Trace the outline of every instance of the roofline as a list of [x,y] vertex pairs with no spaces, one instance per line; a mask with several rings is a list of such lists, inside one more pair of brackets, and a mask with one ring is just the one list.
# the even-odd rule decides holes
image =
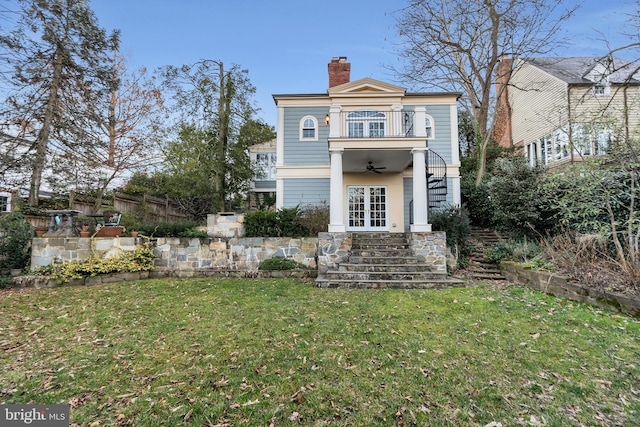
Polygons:
[[[277,100],[283,98],[328,98],[330,97],[328,93],[300,93],[298,94],[272,94],[272,97],[277,105]],[[456,100],[462,96],[462,92],[406,92],[404,96],[409,97],[432,97],[451,96],[455,96]]]
[[462,96],[462,92],[408,92],[404,95],[407,96],[425,96],[429,97],[448,96],[455,96],[457,100],[459,98]]

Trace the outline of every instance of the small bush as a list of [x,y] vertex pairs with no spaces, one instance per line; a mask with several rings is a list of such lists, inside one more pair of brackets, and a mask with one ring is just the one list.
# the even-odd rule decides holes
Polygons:
[[522,263],[522,266],[527,268],[536,269],[540,270],[541,269],[552,271],[554,270],[554,265],[549,262],[543,258],[539,257],[535,257],[529,261]]
[[307,268],[306,265],[297,262],[293,260],[282,257],[275,257],[273,258],[266,259],[259,263],[258,269],[268,271],[281,270],[285,270],[302,269]]
[[452,206],[446,206],[430,213],[429,219],[434,230],[446,232],[446,240],[447,244],[454,254],[460,254],[466,246],[466,242],[470,234],[470,221],[466,209],[462,207]]
[[10,212],[12,213],[0,215],[0,269],[23,269],[30,264],[31,250],[31,240],[33,237],[33,228],[29,223],[25,222],[25,218],[23,214],[19,212]]
[[318,233],[327,231],[330,218],[330,213],[329,208],[326,202],[321,203],[323,204],[313,205],[309,204],[302,207],[300,223],[308,232],[308,236],[317,237]]
[[482,182],[480,186],[475,187],[475,178],[473,173],[463,177],[461,181],[461,188],[463,203],[467,210],[472,223],[479,226],[488,227],[493,227],[495,223],[495,218],[496,208],[491,196],[491,189],[486,180]]
[[[197,223],[189,221],[184,222],[171,222],[149,223],[139,224],[137,231],[146,236],[161,237],[199,237],[203,234],[197,234],[200,232],[196,229]],[[202,237],[207,237],[205,232]]]
[[105,259],[100,258],[94,255],[85,260],[79,261],[66,262],[62,264],[52,264],[34,269],[31,273],[37,275],[42,275],[65,282],[81,278],[85,276],[94,276],[98,274],[102,274],[122,272],[128,272],[149,271],[153,269],[153,262],[154,256],[153,251],[149,245],[137,246],[134,252],[123,252],[118,256]]
[[302,224],[302,214],[299,207],[281,209],[277,211],[257,211],[246,213],[244,220],[245,237],[299,237],[308,236],[309,232]]
[[0,289],[3,289],[9,286],[11,282],[11,277],[9,276],[0,276]]
[[535,242],[525,238],[522,240],[504,240],[500,241],[490,248],[485,251],[484,256],[484,260],[491,263],[498,263],[503,260],[511,260],[517,262],[529,262],[539,255],[541,252],[540,246]]

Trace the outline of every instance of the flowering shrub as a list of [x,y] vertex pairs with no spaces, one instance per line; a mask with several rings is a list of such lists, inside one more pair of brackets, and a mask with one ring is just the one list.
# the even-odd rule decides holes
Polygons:
[[149,245],[145,244],[137,247],[133,252],[122,252],[119,256],[103,259],[94,254],[85,260],[79,261],[66,262],[62,264],[53,264],[33,269],[31,274],[48,276],[52,279],[68,282],[74,279],[79,279],[85,276],[95,276],[99,274],[115,273],[120,272],[128,272],[149,271],[153,269],[153,262],[154,256],[153,251]]

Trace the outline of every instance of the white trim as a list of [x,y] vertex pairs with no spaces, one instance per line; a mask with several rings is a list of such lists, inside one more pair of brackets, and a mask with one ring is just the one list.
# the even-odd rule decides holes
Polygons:
[[[460,161],[459,154],[460,156],[459,140],[458,117],[458,112],[457,105],[450,105],[450,119],[451,139],[451,161],[452,165],[456,166],[460,166]],[[435,135],[435,121],[433,124],[433,131]]]
[[276,179],[276,209],[282,209],[284,206],[284,179],[280,178]]
[[[299,122],[299,141],[318,141],[318,136],[319,130],[318,121],[316,117],[311,115],[303,116]],[[311,120],[313,123],[314,137],[304,137],[304,129],[309,129],[311,128],[304,128],[304,124],[307,120]]]
[[462,206],[461,197],[461,177],[459,176],[452,176],[454,177],[450,177],[452,186],[451,190],[452,198],[452,205],[455,206]]
[[279,131],[277,132],[276,145],[276,166],[278,167],[284,165],[284,132],[281,130],[284,129],[284,108],[279,106],[277,109],[277,124]]
[[277,178],[326,178],[330,177],[330,166],[282,166],[277,169]]

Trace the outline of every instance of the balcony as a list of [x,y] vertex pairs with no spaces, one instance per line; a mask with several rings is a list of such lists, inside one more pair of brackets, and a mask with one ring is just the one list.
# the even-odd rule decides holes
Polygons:
[[[394,111],[372,110],[361,110],[357,111],[343,111],[331,114],[331,125],[330,138],[355,139],[405,138],[413,138],[422,136],[420,132],[416,132],[415,119],[415,115],[414,111]],[[423,128],[424,137],[427,136]],[[334,123],[336,118],[338,123]]]

